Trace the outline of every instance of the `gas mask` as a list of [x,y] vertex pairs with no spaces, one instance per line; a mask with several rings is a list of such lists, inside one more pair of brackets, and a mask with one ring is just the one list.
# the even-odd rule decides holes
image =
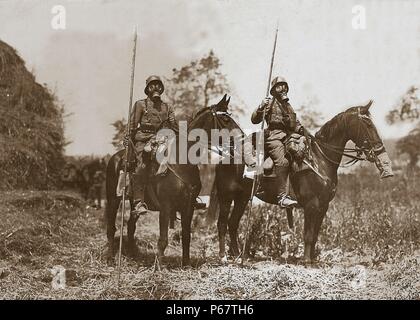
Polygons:
[[157,102],[161,100],[161,96],[163,92],[163,87],[161,83],[157,82],[156,83],[152,83],[148,85],[147,89],[148,95],[152,101]]
[[289,89],[287,84],[285,83],[281,83],[277,85],[276,85],[274,89],[274,94],[277,99],[282,102],[287,102],[289,99],[287,95]]

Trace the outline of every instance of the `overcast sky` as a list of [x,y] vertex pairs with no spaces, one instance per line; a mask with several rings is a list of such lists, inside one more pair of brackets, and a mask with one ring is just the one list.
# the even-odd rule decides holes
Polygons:
[[[372,112],[382,137],[402,136],[410,126],[387,126],[383,117],[410,85],[420,85],[420,1],[344,1],[216,0],[90,1],[0,0],[0,38],[17,49],[40,83],[46,83],[55,90],[71,116],[66,119],[66,137],[74,142],[67,147],[67,154],[103,154],[114,151],[110,143],[113,133],[110,123],[127,115],[133,26],[137,24],[140,32],[137,60],[135,99],[142,98],[145,78],[150,74],[169,76],[173,67],[179,67],[206,54],[212,48],[223,63],[222,69],[236,93],[246,104],[249,114],[239,120],[243,128],[250,127],[249,117],[252,110],[265,95],[269,64],[276,24],[279,20],[279,36],[274,73],[285,77],[289,80],[291,104],[296,107],[311,100],[316,102],[315,108],[325,114],[326,120],[350,106],[365,103],[371,98],[375,101]],[[51,8],[56,5],[63,5],[66,10],[66,30],[54,30],[51,26]],[[362,5],[366,10],[366,30],[352,29],[352,7]]]

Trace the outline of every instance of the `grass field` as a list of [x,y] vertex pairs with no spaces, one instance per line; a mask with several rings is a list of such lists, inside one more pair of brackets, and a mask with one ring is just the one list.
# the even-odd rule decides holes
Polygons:
[[[298,299],[420,299],[420,250],[419,245],[420,223],[420,193],[417,174],[409,177],[399,176],[380,183],[377,177],[360,171],[357,175],[340,176],[338,193],[331,205],[320,235],[318,265],[306,267],[296,263],[302,252],[302,237],[303,213],[295,212],[295,230],[288,230],[285,214],[273,206],[261,206],[253,210],[250,237],[253,259],[242,266],[232,263],[223,266],[217,259],[217,234],[215,226],[205,226],[205,212],[196,214],[193,223],[192,252],[192,268],[181,269],[180,222],[176,223],[175,230],[170,230],[170,242],[162,271],[155,269],[155,250],[158,232],[158,214],[152,212],[139,220],[137,234],[139,254],[135,259],[123,257],[120,291],[116,287],[116,267],[106,265],[104,254],[106,242],[102,211],[85,208],[86,204],[72,192],[12,191],[2,193],[0,203],[1,220],[0,229],[0,298],[7,299]],[[53,272],[59,265],[66,269],[66,289],[52,288]]]

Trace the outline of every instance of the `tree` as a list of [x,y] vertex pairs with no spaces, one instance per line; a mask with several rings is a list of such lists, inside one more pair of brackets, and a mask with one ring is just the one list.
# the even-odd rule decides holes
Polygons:
[[[226,77],[221,71],[221,64],[219,59],[212,50],[209,54],[198,60],[195,60],[179,69],[174,68],[171,77],[167,79],[167,86],[166,95],[174,107],[178,119],[183,120],[189,120],[200,108],[208,107],[211,100],[220,98],[220,96],[226,93],[231,94],[232,90],[228,84]],[[233,115],[244,114],[243,103],[236,98],[231,101],[230,109]]]
[[310,131],[313,131],[320,128],[322,126],[321,122],[324,118],[322,113],[314,109],[313,106],[317,104],[317,99],[315,96],[296,110],[297,117],[298,117],[301,123],[304,127]]
[[310,131],[316,130],[322,126],[323,125],[319,123],[323,118],[322,113],[317,111],[312,108],[305,105],[302,106],[296,110],[297,116],[304,127]]
[[123,147],[122,141],[123,141],[124,134],[126,129],[127,122],[124,117],[123,119],[117,120],[113,123],[112,122],[112,126],[115,128],[115,132],[112,140],[112,144],[117,150],[121,150]]
[[[190,120],[200,108],[208,107],[212,100],[220,99],[223,94],[227,93],[233,95],[232,90],[229,85],[225,75],[220,70],[222,65],[219,59],[212,50],[206,55],[198,60],[193,61],[179,69],[174,68],[170,77],[166,78],[164,95],[166,99],[174,108],[178,120]],[[124,135],[126,123],[125,119],[115,121],[112,125],[116,130],[113,138],[112,143],[116,149],[122,148],[122,140]],[[230,111],[234,117],[240,114],[244,114],[244,103],[236,96],[231,102],[229,107]]]
[[398,140],[396,147],[399,154],[407,154],[410,160],[409,164],[409,168],[414,169],[419,159],[420,155],[420,125],[414,129],[410,131],[408,135]]
[[395,107],[387,113],[386,119],[388,123],[393,124],[397,122],[406,121],[414,121],[419,119],[420,100],[417,94],[418,87],[412,85],[407,91],[400,99]]
[[[400,122],[415,121],[420,118],[419,110],[420,108],[420,100],[417,94],[418,87],[412,85],[400,99],[395,107],[387,114],[386,119],[388,123],[392,124]],[[408,135],[398,140],[396,144],[397,152],[400,154],[407,154],[410,159],[409,168],[413,169],[416,165],[420,156],[420,122],[415,129],[410,131]]]

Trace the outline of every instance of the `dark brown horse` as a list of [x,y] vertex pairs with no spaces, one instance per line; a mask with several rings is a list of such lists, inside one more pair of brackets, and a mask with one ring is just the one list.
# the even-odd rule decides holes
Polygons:
[[[198,165],[189,161],[183,164],[178,160],[175,164],[168,164],[168,170],[164,175],[154,176],[149,181],[146,194],[146,202],[149,209],[159,211],[159,221],[160,233],[158,243],[158,257],[160,261],[168,244],[168,230],[170,219],[175,216],[176,212],[180,212],[182,229],[182,264],[187,266],[190,262],[190,248],[191,226],[194,202],[200,191],[201,187]],[[113,155],[108,162],[106,174],[106,191],[107,203],[105,212],[107,223],[108,253],[108,258],[111,262],[115,256],[114,240],[116,215],[121,202],[121,197],[117,196],[116,192],[119,174],[123,167],[123,159],[124,149]],[[219,116],[219,110],[226,110],[228,102],[225,95],[217,105],[200,110],[193,119],[188,126],[187,135],[194,129],[203,129],[210,138],[211,130],[215,128],[215,121]],[[132,252],[136,250],[135,237],[134,237],[138,216],[131,214],[127,226],[128,249]],[[176,142],[176,155],[180,157],[182,152],[190,152],[192,146],[196,145],[196,141],[187,141],[187,150],[180,150],[180,144]],[[178,140],[188,138],[179,131]],[[131,208],[133,208],[132,199],[130,199]],[[206,144],[206,149],[210,146]]]
[[[381,178],[392,176],[392,169],[382,141],[371,119],[369,111],[371,102],[365,106],[352,107],[334,117],[323,126],[311,140],[312,157],[317,165],[318,174],[311,170],[306,170],[291,176],[291,184],[299,204],[304,209],[304,262],[309,263],[315,260],[315,247],[321,225],[327,211],[330,201],[334,198],[337,185],[337,171],[344,154],[351,156],[350,151],[358,151],[358,155],[354,156],[354,160],[367,160],[376,164],[381,174]],[[237,230],[251,193],[251,179],[243,178],[244,166],[237,164],[219,164],[216,168],[216,175],[217,195],[220,206],[218,225],[219,243],[220,247],[219,256],[225,260],[225,237],[228,226],[231,242],[230,249],[233,256],[238,256],[239,252],[237,240]],[[262,194],[257,193],[257,197],[266,202],[275,203],[275,196],[270,197],[271,192],[269,179],[262,178],[261,187],[266,189]],[[346,148],[346,143],[351,140],[357,145],[355,149]],[[232,200],[234,205],[231,215],[229,216]]]

